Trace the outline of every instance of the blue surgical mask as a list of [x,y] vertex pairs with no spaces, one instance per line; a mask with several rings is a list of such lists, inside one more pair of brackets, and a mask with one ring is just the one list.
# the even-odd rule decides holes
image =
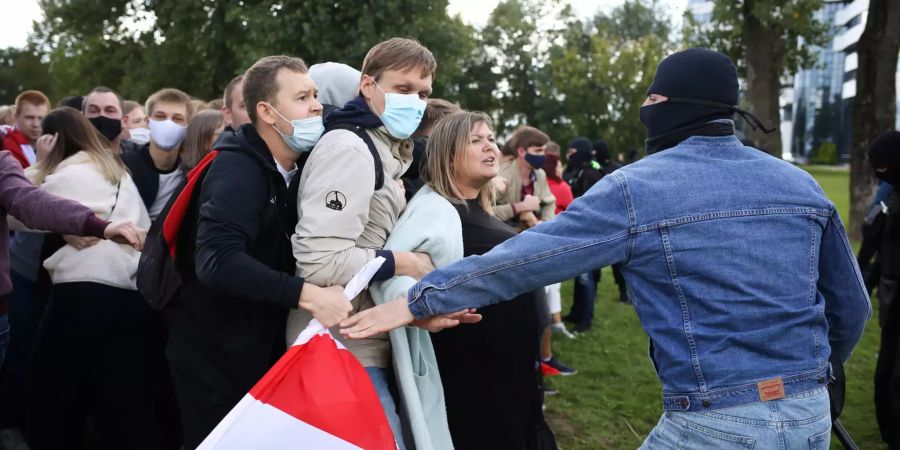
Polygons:
[[322,116],[314,116],[306,119],[290,120],[286,118],[271,105],[269,105],[277,115],[287,122],[290,122],[293,128],[293,134],[289,135],[283,134],[276,126],[272,125],[282,138],[288,147],[297,153],[301,154],[310,151],[315,145],[325,131]]
[[385,97],[385,108],[380,118],[390,135],[397,139],[407,139],[414,133],[419,126],[425,110],[427,103],[416,94],[407,94],[385,93],[377,83],[374,84],[383,92]]

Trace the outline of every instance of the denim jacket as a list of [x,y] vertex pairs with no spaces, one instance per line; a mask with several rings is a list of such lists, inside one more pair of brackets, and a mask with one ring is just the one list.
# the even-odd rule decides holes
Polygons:
[[662,385],[664,410],[680,411],[716,409],[801,393],[822,386],[830,375],[829,357],[832,351],[845,362],[861,337],[872,308],[838,212],[811,176],[796,167],[740,143],[736,137],[692,137],[670,150],[659,152],[606,176],[558,217],[529,230],[482,256],[473,256],[430,274],[409,290],[409,308],[417,318],[492,304],[591,270],[620,263],[639,319],[650,340],[650,356]]

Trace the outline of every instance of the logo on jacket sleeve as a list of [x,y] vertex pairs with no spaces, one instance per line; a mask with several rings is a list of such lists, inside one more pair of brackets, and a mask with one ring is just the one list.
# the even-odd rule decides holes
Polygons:
[[347,202],[346,198],[342,192],[336,191],[330,191],[326,196],[326,207],[333,210],[339,211],[343,210]]

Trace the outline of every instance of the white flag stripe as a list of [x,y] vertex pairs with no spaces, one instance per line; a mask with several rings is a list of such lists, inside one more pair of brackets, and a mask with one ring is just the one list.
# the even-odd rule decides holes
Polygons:
[[217,450],[274,449],[334,450],[362,450],[361,448],[306,423],[270,405],[262,403],[248,394],[216,428],[198,448],[198,450],[213,449]]

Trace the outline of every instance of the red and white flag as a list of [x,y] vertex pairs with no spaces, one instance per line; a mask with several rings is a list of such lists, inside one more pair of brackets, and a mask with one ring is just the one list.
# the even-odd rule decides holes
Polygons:
[[[396,443],[372,382],[358,360],[316,320],[312,320],[290,348],[266,374],[217,426],[197,450],[260,449],[396,450]],[[384,258],[377,258],[361,269],[345,288],[345,294],[351,299],[364,289],[383,262]]]

